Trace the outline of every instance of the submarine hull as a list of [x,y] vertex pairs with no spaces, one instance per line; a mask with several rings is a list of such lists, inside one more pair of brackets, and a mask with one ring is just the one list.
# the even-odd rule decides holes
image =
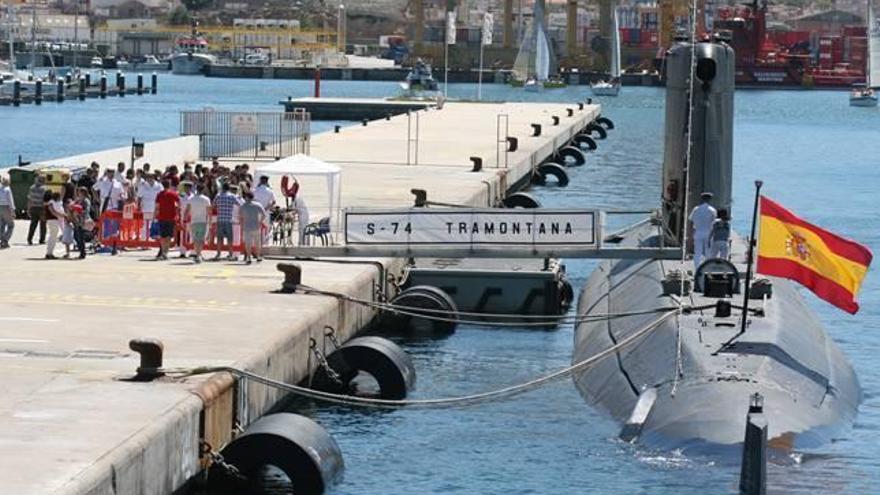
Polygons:
[[[698,309],[668,317],[644,338],[575,377],[576,386],[585,399],[617,420],[641,443],[654,448],[715,451],[719,446],[742,444],[750,396],[756,392],[764,397],[764,414],[768,418],[770,446],[783,450],[814,447],[837,437],[852,425],[862,396],[854,370],[836,344],[824,333],[821,323],[792,285],[785,280],[772,279],[773,297],[750,302],[760,313],[751,314],[746,332],[725,346],[739,332],[741,312],[734,308],[729,316],[715,316],[718,299],[693,292],[684,298],[687,306]],[[664,294],[663,281],[671,271],[692,268],[675,261],[626,260],[604,262],[589,276],[578,302],[579,315],[646,313],[598,321],[585,321],[576,326],[574,362],[578,362],[610,347],[657,320],[663,310],[678,307],[677,296]],[[656,244],[660,236],[651,237],[650,227],[629,234],[623,243]],[[731,262],[745,272],[745,242],[736,239]],[[644,397],[641,417],[632,421],[640,397]],[[734,298],[720,298],[736,306],[741,302]]]
[[[696,268],[691,261],[624,260],[603,262],[590,276],[579,298],[578,315],[597,317],[576,325],[573,361],[578,363],[641,331],[674,308],[649,334],[575,377],[576,386],[587,401],[622,423],[621,437],[655,447],[692,450],[704,445],[714,452],[721,446],[733,446],[743,443],[746,417],[754,393],[763,397],[763,413],[768,422],[770,446],[783,449],[812,447],[830,441],[853,423],[861,397],[855,371],[794,287],[786,280],[769,278],[747,288],[747,242],[732,234],[728,259],[709,259]],[[654,218],[604,240],[624,247],[688,246],[691,234],[686,214],[702,200],[703,193],[711,193],[711,205],[719,211],[731,209],[732,184],[735,57],[732,48],[721,40],[713,42],[676,43],[666,56],[666,98],[661,210]],[[746,329],[742,334],[743,293],[750,291]]]

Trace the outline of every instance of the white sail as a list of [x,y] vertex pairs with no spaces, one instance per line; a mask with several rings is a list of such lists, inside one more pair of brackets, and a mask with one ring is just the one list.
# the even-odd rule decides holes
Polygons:
[[615,79],[619,78],[621,74],[621,66],[620,62],[621,56],[621,46],[620,44],[618,12],[617,7],[613,11],[613,20],[611,36],[611,50],[610,73],[612,78]]
[[537,80],[542,82],[548,80],[550,75],[550,70],[551,56],[549,42],[546,33],[543,29],[538,29],[535,65],[535,76]]
[[880,86],[880,25],[876,16],[873,4],[873,0],[869,0],[868,5],[868,34],[869,38],[867,59],[868,67],[868,72],[867,83],[869,87],[876,87]]
[[533,77],[539,81],[546,81],[555,71],[555,61],[544,21],[544,0],[536,0],[534,5],[532,22],[525,35],[514,63],[513,72],[514,79],[524,81]]

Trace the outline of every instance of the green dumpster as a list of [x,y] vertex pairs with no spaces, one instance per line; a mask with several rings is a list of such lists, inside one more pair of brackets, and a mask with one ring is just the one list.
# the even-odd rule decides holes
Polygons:
[[24,218],[27,213],[27,197],[29,188],[33,183],[36,173],[33,169],[17,168],[11,168],[7,170],[10,180],[10,187],[12,191],[16,207],[16,218]]

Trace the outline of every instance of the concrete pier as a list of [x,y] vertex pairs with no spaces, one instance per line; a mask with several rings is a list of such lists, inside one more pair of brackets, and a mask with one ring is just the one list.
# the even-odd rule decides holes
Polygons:
[[310,113],[312,120],[346,120],[359,121],[363,119],[374,120],[397,115],[411,111],[423,110],[436,104],[432,101],[409,101],[373,98],[322,98],[305,97],[301,98],[290,98],[280,102],[286,112],[291,112],[300,107]]
[[[340,340],[347,340],[371,319],[373,311],[329,297],[274,293],[283,279],[271,260],[251,266],[227,262],[192,264],[188,260],[153,261],[154,251],[128,251],[117,256],[96,255],[83,260],[43,261],[44,246],[26,246],[27,223],[19,221],[11,248],[0,252],[0,372],[4,393],[0,413],[0,493],[31,494],[171,494],[201,470],[200,438],[219,451],[238,427],[245,427],[282,398],[277,391],[255,384],[237,386],[227,373],[175,381],[167,377],[150,383],[127,382],[138,365],[138,356],[127,348],[130,338],[153,337],[164,341],[166,367],[234,365],[290,383],[304,379],[316,363],[309,356],[309,337],[322,342],[326,324],[334,328]],[[427,189],[429,200],[480,206],[491,205],[517,184],[527,181],[532,169],[600,113],[599,106],[571,104],[448,104],[441,110],[419,111],[419,133],[413,137],[414,117],[404,115],[312,137],[312,155],[343,167],[343,206],[402,207],[413,205],[412,188]],[[367,299],[374,299],[380,278],[377,267],[366,261],[360,264],[302,261],[303,284]],[[506,134],[518,140],[518,150],[507,154],[498,142],[498,115],[507,115]],[[379,260],[386,270],[399,271],[402,260]],[[474,172],[470,156],[483,158],[483,170]],[[532,137],[534,123],[541,126],[541,136]]]

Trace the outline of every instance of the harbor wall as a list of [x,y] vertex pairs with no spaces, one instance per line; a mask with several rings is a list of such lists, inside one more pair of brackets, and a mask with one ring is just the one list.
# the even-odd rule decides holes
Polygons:
[[[307,67],[259,66],[228,65],[217,64],[206,67],[206,77],[311,80],[315,78],[315,68]],[[404,68],[321,68],[321,80],[384,81],[401,82],[410,71]],[[447,80],[451,83],[477,83],[482,75],[482,83],[506,83],[510,75],[510,70],[495,70],[485,69],[482,73],[478,70],[465,70],[449,69]],[[591,71],[564,73],[563,78],[569,85],[586,85],[608,77],[606,73]],[[658,74],[625,74],[621,77],[623,85],[634,86],[658,86],[662,84]],[[443,81],[447,76],[441,68],[434,67],[433,74],[438,81]]]

